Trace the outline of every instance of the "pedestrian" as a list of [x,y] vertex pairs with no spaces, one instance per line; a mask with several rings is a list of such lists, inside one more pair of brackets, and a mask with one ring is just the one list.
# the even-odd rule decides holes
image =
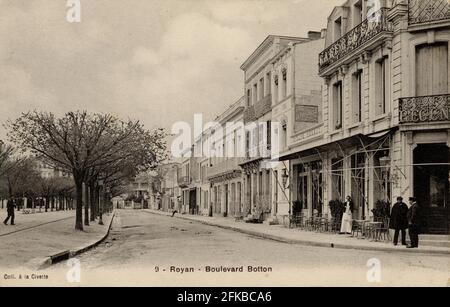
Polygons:
[[4,223],[6,226],[10,218],[11,220],[10,224],[13,225],[15,225],[14,220],[15,216],[15,212],[14,212],[16,205],[15,206],[15,201],[11,198],[9,198],[7,204],[7,217],[4,221]]
[[420,211],[420,207],[417,202],[417,199],[414,197],[410,197],[409,199],[410,205],[410,207],[407,214],[409,233],[410,241],[411,241],[410,245],[407,246],[407,248],[418,248],[419,240],[421,212]]
[[177,212],[178,214],[177,210],[173,210],[171,218],[172,217],[174,217]]
[[351,234],[352,230],[352,213],[354,208],[352,199],[349,195],[348,197],[347,195],[345,205],[345,210],[342,217],[340,234],[341,233],[346,234]]
[[399,233],[401,232],[401,239],[402,245],[406,246],[406,230],[408,227],[408,206],[403,202],[403,198],[400,196],[397,198],[397,202],[393,206],[391,211],[390,228],[395,230],[393,244],[396,246],[398,242]]

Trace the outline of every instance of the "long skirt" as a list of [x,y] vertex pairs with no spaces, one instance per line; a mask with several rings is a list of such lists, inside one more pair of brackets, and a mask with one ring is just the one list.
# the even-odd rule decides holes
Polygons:
[[352,229],[352,214],[350,213],[344,213],[342,218],[341,227],[340,233],[351,233]]

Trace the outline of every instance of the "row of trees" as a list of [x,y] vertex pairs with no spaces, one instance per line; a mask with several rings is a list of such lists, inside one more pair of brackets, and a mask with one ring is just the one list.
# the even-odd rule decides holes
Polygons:
[[11,145],[7,145],[0,140],[0,199],[13,198],[21,198],[26,197],[29,202],[29,207],[44,206],[46,210],[60,209],[57,204],[68,203],[74,196],[74,185],[71,179],[62,177],[46,178],[42,178],[37,168],[37,160],[31,157],[26,157],[17,155],[17,151]]
[[15,120],[10,120],[5,124],[10,142],[14,143],[24,154],[31,154],[42,159],[48,164],[72,174],[76,203],[76,215],[75,228],[83,231],[83,203],[85,203],[84,225],[88,225],[99,215],[101,220],[102,209],[101,204],[105,203],[106,198],[119,194],[127,181],[132,179],[140,172],[154,168],[167,157],[166,148],[166,134],[162,129],[148,130],[138,121],[130,120],[122,120],[112,114],[91,114],[85,111],[69,112],[59,118],[49,112],[42,112],[35,111],[23,114]]

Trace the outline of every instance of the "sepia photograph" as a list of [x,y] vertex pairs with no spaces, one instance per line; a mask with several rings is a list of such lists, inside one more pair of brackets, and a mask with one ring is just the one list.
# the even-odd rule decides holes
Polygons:
[[270,288],[296,287],[450,287],[450,0],[0,0],[0,275],[0,287],[146,287],[175,289],[169,299],[174,303],[271,303],[279,299]]

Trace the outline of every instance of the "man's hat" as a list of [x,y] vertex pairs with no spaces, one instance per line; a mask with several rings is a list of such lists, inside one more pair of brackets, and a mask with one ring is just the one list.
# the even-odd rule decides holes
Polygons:
[[398,201],[402,201],[403,199],[403,197],[399,196],[397,198]]
[[409,200],[415,202],[416,200],[416,198],[414,197],[409,197]]

